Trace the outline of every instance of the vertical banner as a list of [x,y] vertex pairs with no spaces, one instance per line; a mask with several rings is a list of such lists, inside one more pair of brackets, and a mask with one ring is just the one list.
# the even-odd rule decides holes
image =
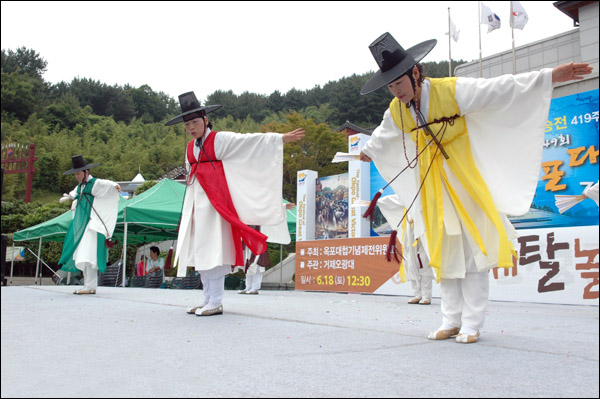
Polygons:
[[[365,208],[355,207],[352,206],[356,200],[366,200],[370,199],[370,163],[359,161],[350,161],[348,166],[349,176],[349,214],[348,237],[353,238],[370,237],[370,224],[369,220],[362,217]],[[371,137],[364,134],[356,134],[349,137],[349,145],[348,152],[351,154],[359,154],[365,144]]]
[[297,172],[297,213],[296,236],[296,241],[305,241],[314,240],[315,236],[315,194],[316,182],[318,175],[316,171],[308,170],[303,170]]

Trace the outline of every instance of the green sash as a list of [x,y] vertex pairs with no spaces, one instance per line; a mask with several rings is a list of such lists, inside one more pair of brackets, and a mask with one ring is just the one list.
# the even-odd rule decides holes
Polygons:
[[[94,198],[91,193],[96,178],[92,178],[86,185],[81,193],[81,183],[77,189],[77,206],[75,211],[75,215],[67,233],[64,242],[61,257],[58,264],[63,266],[60,269],[68,272],[77,272],[80,270],[76,268],[73,255],[80,242],[90,220]],[[106,271],[106,258],[105,237],[102,233],[97,233],[97,267],[102,274]]]

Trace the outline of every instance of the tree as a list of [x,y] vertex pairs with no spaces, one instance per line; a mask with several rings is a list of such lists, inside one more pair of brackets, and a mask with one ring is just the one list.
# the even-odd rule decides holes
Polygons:
[[16,72],[10,73],[5,73],[3,69],[1,72],[1,109],[3,114],[12,115],[21,121],[25,121],[32,114],[40,109],[39,99],[37,95],[39,91],[38,87],[39,83],[33,78],[27,75],[20,74]]
[[284,199],[294,203],[296,199],[296,189],[297,171],[307,169],[316,170],[321,176],[325,176],[342,173],[346,170],[346,165],[340,164],[332,164],[331,161],[337,151],[346,151],[347,145],[345,135],[337,132],[332,132],[327,123],[315,124],[313,120],[294,112],[287,115],[287,122],[282,124],[274,123],[265,126],[266,131],[281,132],[286,132],[302,127],[306,133],[305,138],[297,142],[286,144],[284,150],[283,193]]
[[32,49],[28,49],[23,46],[15,51],[10,50],[6,51],[2,48],[1,55],[1,67],[4,72],[9,73],[16,73],[23,74],[43,82],[43,78],[42,75],[47,71],[47,62],[37,53]]

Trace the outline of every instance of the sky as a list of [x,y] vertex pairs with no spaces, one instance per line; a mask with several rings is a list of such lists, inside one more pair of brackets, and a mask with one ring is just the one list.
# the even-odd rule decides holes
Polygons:
[[[174,98],[185,92],[194,91],[202,102],[216,90],[231,91],[238,95],[246,91],[268,95],[277,90],[283,94],[291,89],[306,90],[350,75],[377,71],[377,66],[367,46],[387,31],[406,49],[428,39],[438,39],[437,45],[423,61],[444,61],[449,59],[448,24],[448,7],[452,20],[460,32],[458,42],[451,42],[452,59],[470,61],[479,59],[479,24],[478,1],[385,2],[369,1],[351,2],[287,2],[283,1],[217,2],[123,2],[33,2],[1,1],[1,49],[14,51],[23,46],[36,51],[48,64],[43,79],[53,84],[63,81],[69,83],[74,78],[89,78],[110,85],[150,86],[155,92],[163,92]],[[554,1],[521,1],[530,19],[523,30],[514,30],[515,48],[574,29],[572,19],[553,6]],[[487,34],[487,25],[481,25],[481,53],[484,57],[512,49],[512,37],[509,23],[510,1],[485,1],[486,5],[501,18],[502,27]]]

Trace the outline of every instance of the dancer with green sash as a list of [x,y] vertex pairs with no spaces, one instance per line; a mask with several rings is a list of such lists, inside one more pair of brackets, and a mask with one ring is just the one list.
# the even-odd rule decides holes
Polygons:
[[72,199],[73,220],[65,238],[61,257],[59,261],[62,271],[73,272],[82,271],[84,278],[84,287],[73,293],[79,295],[96,293],[98,278],[98,271],[105,272],[107,259],[106,243],[112,235],[116,222],[120,188],[118,184],[109,180],[98,179],[91,176],[89,169],[100,164],[87,164],[81,155],[72,157],[73,168],[62,175],[74,174],[79,184],[71,193],[62,195],[61,202]]

